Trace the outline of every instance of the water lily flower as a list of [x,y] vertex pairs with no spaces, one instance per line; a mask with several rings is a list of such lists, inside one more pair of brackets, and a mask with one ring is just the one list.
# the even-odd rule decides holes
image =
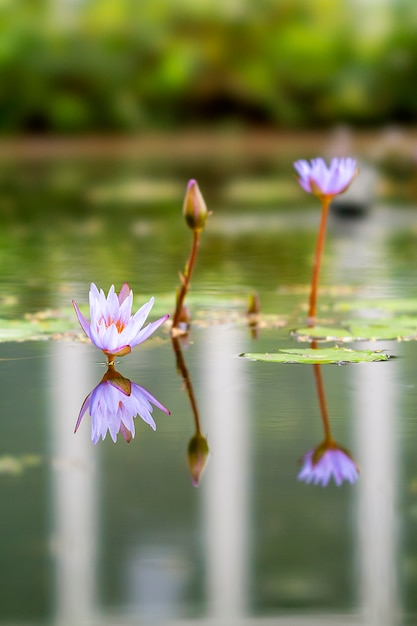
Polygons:
[[147,339],[165,322],[170,315],[166,315],[142,328],[145,321],[154,303],[153,297],[146,303],[132,316],[133,293],[128,284],[124,283],[118,295],[112,285],[106,297],[102,289],[98,290],[97,286],[92,282],[89,293],[90,311],[90,322],[84,317],[75,301],[73,303],[80,325],[95,346],[103,351],[110,358],[128,354],[134,346],[143,342]]
[[323,158],[317,158],[310,161],[302,160],[294,161],[294,166],[299,175],[298,180],[302,188],[306,191],[313,194],[320,200],[322,207],[320,224],[314,259],[313,270],[309,300],[308,321],[309,326],[314,326],[317,306],[317,296],[319,277],[329,206],[333,198],[347,189],[358,172],[355,159],[351,158],[333,158],[328,168]]
[[153,405],[169,415],[169,410],[164,406],[147,390],[135,383],[124,377],[114,369],[114,366],[110,365],[101,382],[88,395],[82,405],[75,428],[74,433],[78,430],[83,417],[88,410],[91,417],[91,439],[95,445],[101,437],[104,441],[108,430],[115,443],[117,439],[117,434],[121,431],[125,440],[129,443],[135,434],[134,417],[139,416],[155,431],[156,425],[152,415]]
[[332,477],[338,487],[345,481],[353,483],[358,479],[359,473],[359,469],[349,452],[332,440],[324,440],[320,445],[306,453],[302,459],[302,468],[298,476],[298,480],[308,483],[320,484],[325,487]]
[[298,160],[293,164],[299,176],[298,180],[302,188],[306,191],[315,195],[320,199],[324,197],[331,198],[345,191],[358,173],[358,169],[356,164],[356,160],[352,158],[332,158],[329,168],[322,158],[314,158],[310,163],[305,160]]

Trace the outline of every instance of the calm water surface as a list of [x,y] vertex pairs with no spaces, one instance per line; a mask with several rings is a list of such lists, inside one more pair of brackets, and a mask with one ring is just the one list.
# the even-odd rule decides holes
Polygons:
[[[119,361],[118,371],[150,391],[172,411],[169,417],[155,408],[156,433],[137,417],[135,439],[129,444],[107,440],[94,446],[90,439],[90,417],[86,414],[76,435],[72,433],[83,400],[105,373],[101,355],[91,346],[68,337],[55,341],[0,344],[3,422],[0,454],[1,546],[0,622],[7,624],[163,624],[392,625],[417,623],[417,463],[416,459],[417,349],[415,342],[385,342],[377,345],[397,357],[385,363],[321,367],[334,439],[350,451],[362,469],[358,483],[321,487],[297,482],[298,459],[322,440],[323,432],[312,366],[284,366],[251,362],[238,357],[244,351],[271,351],[296,344],[288,337],[292,321],[283,328],[260,328],[256,339],[247,328],[244,315],[249,295],[257,289],[263,313],[302,321],[319,213],[316,207],[231,209],[216,205],[203,236],[193,284],[196,323],[183,353],[211,454],[199,487],[193,488],[187,464],[187,447],[196,427],[167,330]],[[72,298],[86,303],[91,280],[105,288],[128,280],[139,299],[155,294],[158,312],[172,312],[179,269],[183,268],[191,237],[180,217],[181,206],[136,207],[91,205],[86,192],[71,211],[59,194],[49,196],[47,210],[24,214],[31,194],[22,199],[10,193],[0,247],[1,317],[12,319],[47,308],[68,307]],[[346,220],[333,216],[329,226],[321,284],[338,289],[322,293],[322,304],[336,297],[416,297],[417,217],[416,208],[375,207],[363,218]]]

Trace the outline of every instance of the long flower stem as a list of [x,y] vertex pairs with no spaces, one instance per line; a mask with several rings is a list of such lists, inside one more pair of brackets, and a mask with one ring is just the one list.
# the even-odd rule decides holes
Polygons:
[[184,300],[190,285],[191,278],[197,256],[201,230],[197,230],[193,230],[193,240],[192,247],[189,259],[187,263],[184,275],[182,279],[182,283],[180,291],[177,298],[176,307],[173,318],[172,328],[177,328],[181,315]]
[[320,224],[318,237],[317,241],[314,261],[310,295],[309,299],[308,322],[308,326],[314,326],[316,314],[317,296],[321,260],[324,244],[328,211],[330,204],[331,198],[325,196],[322,200],[322,207]]

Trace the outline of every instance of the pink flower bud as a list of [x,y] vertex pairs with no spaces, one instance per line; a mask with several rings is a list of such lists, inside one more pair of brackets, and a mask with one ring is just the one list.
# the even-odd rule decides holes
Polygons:
[[195,231],[199,231],[204,228],[208,214],[207,208],[203,197],[196,181],[191,179],[188,184],[183,206],[183,213],[188,226]]

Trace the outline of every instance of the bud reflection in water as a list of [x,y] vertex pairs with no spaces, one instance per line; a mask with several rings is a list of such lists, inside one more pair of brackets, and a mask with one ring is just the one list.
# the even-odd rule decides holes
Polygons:
[[[359,473],[359,468],[348,451],[334,440],[331,431],[324,391],[320,364],[313,365],[324,433],[324,438],[322,442],[313,449],[307,452],[301,459],[302,467],[298,475],[298,479],[307,483],[320,484],[325,487],[330,481],[332,477],[338,487],[345,481],[353,483],[358,479]],[[313,343],[312,348],[316,347]]]
[[88,395],[84,401],[80,411],[74,432],[76,432],[85,413],[89,411],[91,418],[91,439],[95,445],[100,438],[105,439],[108,430],[112,439],[115,443],[120,430],[124,438],[129,443],[135,434],[134,418],[138,416],[155,430],[156,425],[152,415],[153,405],[169,415],[169,410],[156,399],[152,394],[142,387],[126,378],[116,371],[113,365],[109,365],[107,370],[101,381]]
[[198,409],[192,385],[183,355],[179,337],[171,336],[172,344],[176,360],[177,371],[181,374],[190,403],[194,419],[195,427],[195,432],[188,445],[187,458],[193,486],[197,487],[199,485],[201,478],[206,466],[209,454],[209,448],[206,438],[202,435]]

